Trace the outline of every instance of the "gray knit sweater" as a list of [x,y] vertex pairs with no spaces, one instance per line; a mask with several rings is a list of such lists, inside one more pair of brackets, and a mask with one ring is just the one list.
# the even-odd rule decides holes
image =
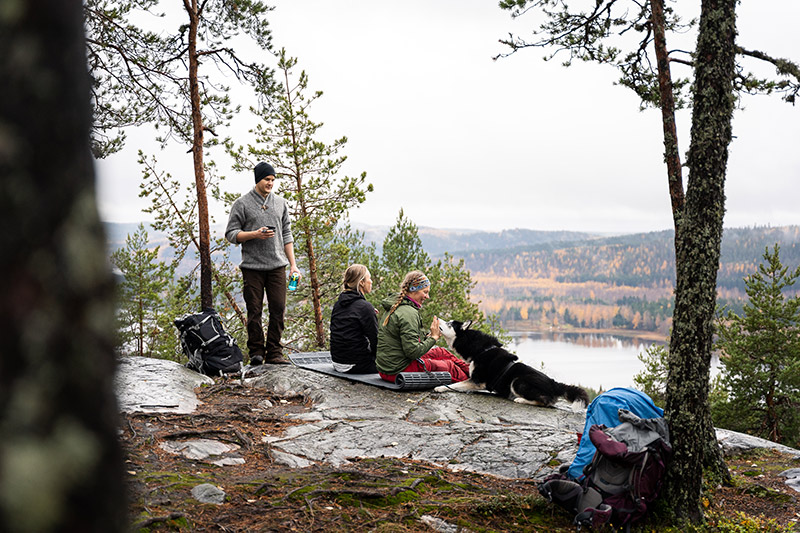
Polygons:
[[[251,191],[237,199],[232,206],[225,234],[226,239],[232,243],[242,245],[242,258],[241,267],[256,270],[271,270],[287,266],[289,262],[285,254],[284,245],[293,242],[290,219],[285,200],[272,192],[264,200],[254,188]],[[252,239],[239,244],[236,240],[237,234],[241,231],[255,231],[263,226],[271,226],[275,228],[276,237],[269,239]]]

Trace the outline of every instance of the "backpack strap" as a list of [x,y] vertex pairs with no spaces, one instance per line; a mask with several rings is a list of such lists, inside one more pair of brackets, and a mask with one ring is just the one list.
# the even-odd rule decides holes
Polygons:
[[583,487],[579,484],[567,479],[555,477],[538,485],[538,491],[547,501],[558,505],[571,513],[576,513],[579,509],[578,505],[582,498],[584,493]]
[[[214,317],[214,314],[210,314],[197,324],[188,328],[187,332],[190,331],[197,331],[208,321]],[[205,341],[201,339],[201,348],[203,348],[209,344],[215,341],[223,335],[217,331],[215,327],[214,330],[217,334],[211,338]]]
[[577,511],[581,512],[589,508],[598,508],[601,506],[603,499],[603,494],[594,488],[590,487],[586,487],[582,490],[582,494],[577,505]]
[[640,486],[645,467],[651,458],[651,452],[648,447],[644,453],[640,462],[633,467],[631,474],[631,478],[629,482],[631,487],[631,491],[634,501],[638,502],[641,496],[639,488]]
[[597,507],[587,508],[577,514],[573,521],[573,522],[579,529],[585,526],[594,529],[600,529],[604,525],[611,521],[613,510],[609,505],[600,503]]
[[539,485],[538,489],[541,495],[551,503],[563,504],[574,499],[576,502],[580,501],[583,491],[583,487],[579,484],[569,480],[563,479],[552,479]]

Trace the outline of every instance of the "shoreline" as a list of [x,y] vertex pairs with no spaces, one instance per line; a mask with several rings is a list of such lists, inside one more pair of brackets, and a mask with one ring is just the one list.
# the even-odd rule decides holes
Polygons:
[[516,321],[518,322],[504,323],[500,325],[510,333],[533,333],[545,335],[548,334],[586,334],[605,335],[621,337],[632,339],[639,339],[647,342],[664,344],[668,343],[669,337],[660,333],[651,331],[641,331],[624,329],[604,328],[597,329],[593,328],[557,327],[544,327],[526,322]]

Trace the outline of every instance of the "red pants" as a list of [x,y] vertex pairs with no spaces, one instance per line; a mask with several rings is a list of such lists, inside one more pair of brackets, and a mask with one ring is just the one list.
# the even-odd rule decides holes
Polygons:
[[[442,347],[434,347],[421,357],[424,362],[425,367],[416,360],[412,361],[402,372],[444,371],[449,372],[453,383],[463,381],[469,378],[469,364],[463,360],[458,358]],[[379,372],[382,379],[391,382],[395,382],[396,375],[392,375]]]

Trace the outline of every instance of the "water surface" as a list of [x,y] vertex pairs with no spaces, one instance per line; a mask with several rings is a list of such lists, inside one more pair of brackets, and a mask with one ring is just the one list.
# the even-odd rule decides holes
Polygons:
[[508,348],[519,356],[522,361],[545,372],[557,381],[589,387],[596,390],[602,389],[607,390],[614,387],[632,387],[634,375],[644,370],[644,366],[638,359],[638,355],[644,352],[654,342],[636,338],[620,337],[606,334],[534,332],[511,332],[512,340]]

